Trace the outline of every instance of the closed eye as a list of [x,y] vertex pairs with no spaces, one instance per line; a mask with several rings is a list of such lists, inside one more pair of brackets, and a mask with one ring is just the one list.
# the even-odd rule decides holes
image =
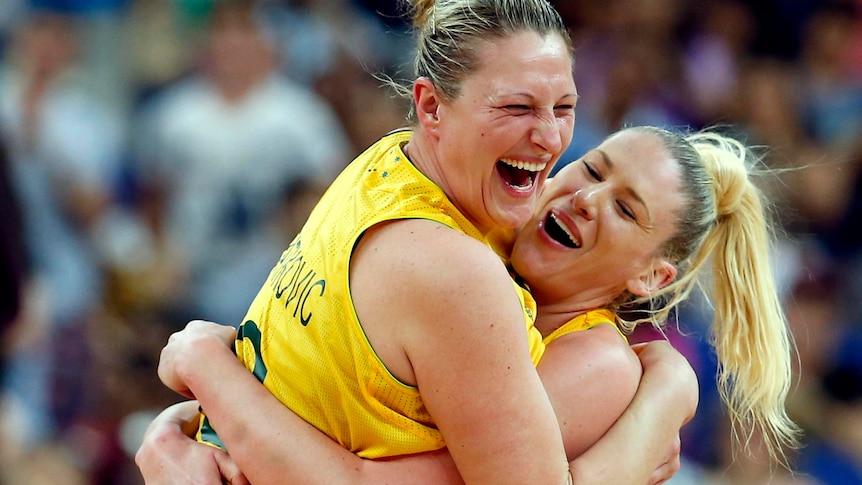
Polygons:
[[601,175],[586,161],[583,162],[585,168],[590,176],[597,181],[601,182],[602,180]]
[[531,110],[530,106],[524,105],[507,105],[503,108],[509,111],[515,112],[518,114],[523,114]]
[[558,115],[567,115],[574,111],[574,105],[557,105],[559,106],[555,106],[554,110],[557,114]]
[[624,215],[632,220],[636,220],[636,217],[634,213],[629,206],[622,202],[617,202],[617,204],[621,211]]

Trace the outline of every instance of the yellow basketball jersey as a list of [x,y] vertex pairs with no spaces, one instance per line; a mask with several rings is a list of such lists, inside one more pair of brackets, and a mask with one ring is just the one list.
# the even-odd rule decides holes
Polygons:
[[[408,218],[420,218],[436,221],[492,245],[452,204],[440,188],[414,167],[401,149],[412,133],[401,131],[386,136],[366,150],[344,170],[322,197],[301,232],[284,252],[250,307],[237,336],[237,356],[279,400],[301,417],[349,450],[365,458],[378,458],[435,450],[446,445],[428,413],[416,387],[404,384],[391,375],[371,347],[356,316],[349,287],[349,266],[353,249],[361,235],[371,227],[384,221]],[[539,332],[533,326],[536,304],[528,292],[513,282],[523,305],[534,363],[538,362],[544,349]],[[208,427],[204,417],[199,439],[218,445],[217,438]]]
[[627,342],[627,339],[617,324],[614,312],[607,309],[598,309],[589,311],[577,316],[560,327],[544,338],[543,342],[546,346],[555,340],[567,334],[578,331],[590,329],[600,324],[609,324],[614,326],[623,339]]

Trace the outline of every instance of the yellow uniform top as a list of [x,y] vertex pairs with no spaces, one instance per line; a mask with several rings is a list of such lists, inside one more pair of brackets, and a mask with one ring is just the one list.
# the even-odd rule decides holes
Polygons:
[[543,343],[547,345],[564,335],[574,332],[589,329],[601,324],[609,324],[614,326],[626,342],[628,340],[620,330],[616,322],[615,314],[611,310],[605,309],[598,309],[589,311],[577,316],[554,331],[543,339]]
[[[492,245],[449,201],[441,189],[415,168],[401,149],[412,133],[403,130],[383,137],[348,165],[322,197],[302,230],[282,255],[250,307],[237,335],[237,357],[291,410],[349,450],[365,458],[378,458],[436,450],[446,445],[429,415],[416,387],[402,383],[390,374],[367,340],[354,309],[349,284],[349,267],[354,246],[365,231],[384,221],[411,218],[431,219]],[[534,365],[544,350],[539,332],[534,328],[535,302],[527,291],[512,281],[523,304]],[[218,446],[222,446],[204,418],[197,438]]]

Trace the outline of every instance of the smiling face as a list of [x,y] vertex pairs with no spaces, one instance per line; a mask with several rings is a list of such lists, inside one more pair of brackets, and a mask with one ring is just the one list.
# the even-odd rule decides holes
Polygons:
[[577,95],[572,73],[571,59],[567,44],[557,34],[543,37],[531,32],[524,32],[491,42],[483,43],[479,52],[480,68],[463,81],[458,98],[451,100],[440,100],[434,111],[435,118],[431,131],[435,140],[433,158],[437,165],[438,182],[453,202],[482,231],[497,227],[518,227],[529,219],[537,201],[539,190],[554,164],[571,141]]
[[671,157],[657,136],[634,129],[621,132],[613,136],[579,160],[564,167],[544,189],[537,212],[519,234],[512,253],[512,263],[516,271],[529,282],[537,301],[542,304],[578,301],[583,309],[604,305],[627,290],[642,296],[670,281],[676,274],[675,269],[658,254],[662,244],[672,236],[677,217],[683,206],[679,165]]

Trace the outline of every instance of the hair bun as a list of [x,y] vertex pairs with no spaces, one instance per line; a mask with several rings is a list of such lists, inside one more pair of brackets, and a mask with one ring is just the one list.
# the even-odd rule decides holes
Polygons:
[[747,151],[744,145],[737,140],[714,133],[700,133],[690,136],[689,140],[702,158],[707,171],[711,175],[715,196],[717,217],[722,217],[733,214],[739,209],[750,182],[748,177],[747,160]]

